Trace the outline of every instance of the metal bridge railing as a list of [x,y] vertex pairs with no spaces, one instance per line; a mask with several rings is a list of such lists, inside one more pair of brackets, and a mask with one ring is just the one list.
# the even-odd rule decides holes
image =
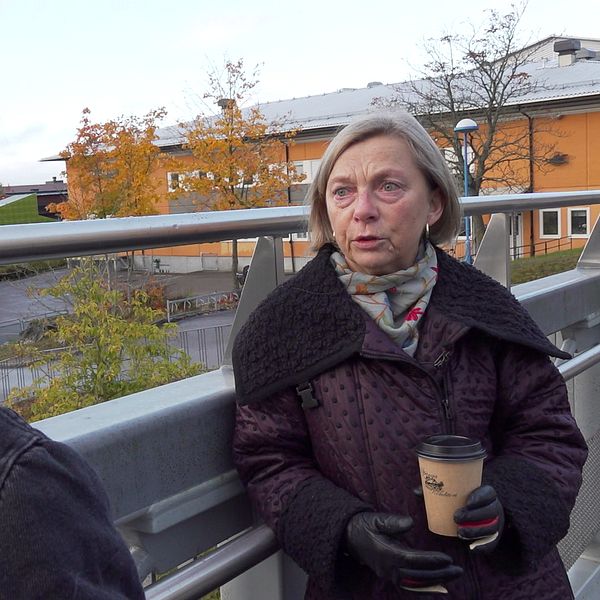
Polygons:
[[[238,238],[260,237],[246,281],[221,369],[39,422],[35,425],[53,438],[70,444],[80,451],[97,470],[111,498],[115,519],[128,541],[141,574],[167,571],[199,556],[198,560],[146,589],[148,599],[192,599],[224,584],[230,599],[294,600],[303,596],[303,576],[286,557],[277,552],[272,532],[256,524],[242,487],[233,468],[230,449],[233,428],[234,390],[229,358],[232,340],[247,315],[270,290],[283,280],[282,236],[305,229],[306,210],[303,206],[239,211],[28,225],[3,226],[0,241],[0,264],[54,257],[90,254]],[[560,548],[567,566],[577,559],[600,528],[598,501],[600,464],[600,406],[596,399],[600,376],[600,228],[595,228],[575,270],[514,287],[513,292],[532,314],[546,334],[555,336],[555,342],[578,356],[560,365],[569,385],[574,413],[591,449],[592,462],[586,466],[584,486],[573,515],[571,532]],[[478,253],[478,267],[501,280],[508,281],[508,232],[506,216],[514,211],[600,203],[600,191],[468,198],[463,203],[466,214],[494,213]]]

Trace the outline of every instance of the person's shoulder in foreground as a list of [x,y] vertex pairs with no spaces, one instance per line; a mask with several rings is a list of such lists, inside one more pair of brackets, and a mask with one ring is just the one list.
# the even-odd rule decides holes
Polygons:
[[108,498],[97,475],[81,456],[67,445],[53,441],[29,425],[11,410],[0,406],[0,600],[31,600],[40,599],[98,600],[143,599],[144,595],[133,561],[126,545],[111,521]]

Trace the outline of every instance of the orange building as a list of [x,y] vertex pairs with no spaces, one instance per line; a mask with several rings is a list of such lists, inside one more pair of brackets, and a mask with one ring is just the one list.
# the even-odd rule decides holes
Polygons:
[[[555,151],[541,168],[521,158],[518,168],[522,175],[521,190],[537,192],[600,189],[600,40],[550,37],[527,48],[533,62],[523,66],[530,79],[541,84],[539,88],[509,105],[509,116],[501,126],[528,135],[531,147],[554,142]],[[289,158],[306,177],[303,183],[288,189],[289,204],[300,204],[329,140],[354,117],[376,110],[373,100],[391,98],[399,84],[387,85],[372,81],[366,87],[355,89],[345,88],[332,93],[267,103],[259,106],[267,121],[285,117],[289,127],[300,131],[287,151]],[[521,255],[584,244],[599,214],[600,207],[581,206],[528,212],[514,216],[514,254]],[[228,270],[231,264],[231,242],[222,242],[155,250],[140,258],[146,267],[160,263],[161,270],[179,272],[213,269]],[[197,209],[183,193],[177,198],[177,187],[180,174],[162,168],[156,172],[163,192],[171,191],[170,199],[160,206],[160,213],[192,212]],[[284,244],[286,271],[295,271],[306,262],[309,252],[305,233],[299,232]],[[184,141],[177,127],[166,127],[158,131],[159,138],[156,143],[164,153],[185,156],[182,146]],[[238,243],[241,268],[249,262],[254,246],[253,239]],[[505,188],[487,185],[482,190],[482,194],[507,193]],[[459,255],[461,243],[459,239],[457,250]]]

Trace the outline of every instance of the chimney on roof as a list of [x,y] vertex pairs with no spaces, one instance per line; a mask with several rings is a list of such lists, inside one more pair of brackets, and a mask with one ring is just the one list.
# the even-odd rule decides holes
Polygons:
[[236,104],[235,99],[227,98],[221,98],[217,100],[217,105],[224,111],[230,109],[232,109],[235,105]]
[[559,67],[568,66],[576,62],[576,54],[581,48],[581,41],[574,39],[557,40],[554,44],[554,51],[558,53],[558,61]]

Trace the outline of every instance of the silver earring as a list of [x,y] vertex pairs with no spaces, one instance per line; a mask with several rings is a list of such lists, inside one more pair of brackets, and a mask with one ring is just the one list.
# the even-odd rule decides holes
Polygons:
[[430,234],[430,230],[429,223],[426,223],[425,228],[425,239],[428,240],[429,240]]

